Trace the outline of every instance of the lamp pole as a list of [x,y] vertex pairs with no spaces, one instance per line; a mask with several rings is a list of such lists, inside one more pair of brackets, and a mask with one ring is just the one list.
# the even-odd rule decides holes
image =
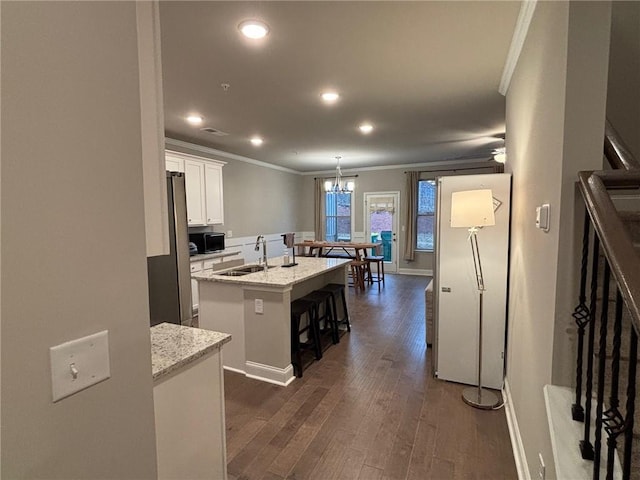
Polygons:
[[463,390],[462,395],[464,402],[476,408],[483,409],[491,409],[498,404],[498,397],[492,392],[482,389],[481,377],[482,371],[482,351],[483,311],[483,296],[485,289],[479,248],[477,239],[478,227],[471,227],[469,230],[469,238],[471,246],[477,285],[479,296],[479,311],[478,334],[478,381],[477,389],[472,387]]

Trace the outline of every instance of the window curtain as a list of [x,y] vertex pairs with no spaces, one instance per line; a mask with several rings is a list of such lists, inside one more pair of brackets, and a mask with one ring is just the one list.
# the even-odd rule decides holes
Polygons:
[[324,201],[325,197],[324,186],[324,178],[316,178],[314,188],[314,224],[315,240],[325,240],[325,224],[323,212],[324,212]]
[[404,260],[411,261],[415,261],[416,229],[416,220],[418,193],[418,183],[420,175],[420,171],[410,171],[406,173],[406,182],[404,208],[404,222],[405,226],[404,245]]

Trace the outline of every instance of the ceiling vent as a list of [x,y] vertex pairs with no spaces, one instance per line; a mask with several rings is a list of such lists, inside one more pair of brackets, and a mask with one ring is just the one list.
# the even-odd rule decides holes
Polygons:
[[200,130],[207,133],[218,136],[228,136],[229,134],[225,132],[209,127],[204,127],[206,128],[201,128]]

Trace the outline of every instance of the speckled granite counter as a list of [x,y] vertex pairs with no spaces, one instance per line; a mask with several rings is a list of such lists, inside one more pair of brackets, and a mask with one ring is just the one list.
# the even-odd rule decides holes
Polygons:
[[156,380],[176,370],[181,368],[226,343],[231,341],[231,335],[214,331],[183,326],[167,323],[162,323],[151,328],[152,360],[152,371],[153,379]]
[[221,251],[212,253],[204,254],[197,254],[190,257],[190,261],[197,261],[210,259],[215,258],[222,258],[235,256],[240,254],[240,250],[223,250]]
[[282,266],[282,257],[269,258],[269,265],[276,265],[266,272],[262,271],[240,276],[225,276],[220,274],[224,271],[217,271],[213,272],[209,271],[196,273],[191,277],[197,280],[202,281],[227,283],[239,285],[246,285],[276,287],[285,287],[300,283],[319,275],[335,269],[342,268],[349,263],[352,259],[304,257],[296,257],[297,266],[286,268]]

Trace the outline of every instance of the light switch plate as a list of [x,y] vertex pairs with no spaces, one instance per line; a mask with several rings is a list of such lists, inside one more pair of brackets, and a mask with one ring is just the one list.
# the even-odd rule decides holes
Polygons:
[[110,377],[110,363],[109,354],[108,331],[104,330],[95,334],[61,344],[50,348],[50,352],[53,402],[55,402],[102,381]]
[[261,299],[255,299],[255,304],[254,302],[255,309],[255,313],[258,314],[262,314],[264,313],[263,308],[263,300]]
[[550,205],[548,204],[544,204],[536,208],[536,227],[548,233],[550,226],[549,221],[549,217]]

